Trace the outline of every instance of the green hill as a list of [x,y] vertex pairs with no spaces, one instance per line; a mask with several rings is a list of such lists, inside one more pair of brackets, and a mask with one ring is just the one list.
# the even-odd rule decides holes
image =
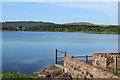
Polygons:
[[65,23],[65,25],[95,25],[93,23],[85,22],[76,22],[72,23]]
[[52,25],[56,25],[53,23],[49,22],[45,22],[39,21],[41,22],[29,21],[19,21],[15,22],[3,22],[2,25],[4,27],[18,27],[22,26],[23,27],[28,27],[39,26],[43,26]]

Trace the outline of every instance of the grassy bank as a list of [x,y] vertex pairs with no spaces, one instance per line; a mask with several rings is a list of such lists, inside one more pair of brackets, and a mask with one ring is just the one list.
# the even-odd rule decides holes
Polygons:
[[5,79],[12,79],[25,78],[25,79],[28,78],[36,78],[38,77],[34,74],[32,75],[28,74],[24,74],[17,72],[4,72],[6,73],[2,73],[2,77],[0,78]]

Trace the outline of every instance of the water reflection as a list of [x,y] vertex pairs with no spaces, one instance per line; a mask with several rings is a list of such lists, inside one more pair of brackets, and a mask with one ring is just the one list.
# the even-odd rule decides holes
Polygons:
[[[71,56],[72,55],[91,55],[92,53],[109,52],[118,52],[118,35],[108,34],[94,34],[78,33],[60,32],[24,32],[20,31],[22,32],[3,32],[3,41],[2,45],[3,55],[3,71],[18,71],[28,73],[30,73],[38,71],[45,67],[49,66],[53,64],[54,64],[54,49],[56,48],[63,51],[67,51],[67,55]],[[58,54],[61,56],[64,54]]]

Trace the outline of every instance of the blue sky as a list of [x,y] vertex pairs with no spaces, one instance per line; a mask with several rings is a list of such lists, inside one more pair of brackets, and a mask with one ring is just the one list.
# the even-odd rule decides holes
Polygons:
[[3,2],[2,5],[2,21],[43,21],[47,22],[62,23],[79,22],[89,22],[97,24],[107,24],[109,25],[118,24],[118,4],[117,2],[112,3],[114,2]]

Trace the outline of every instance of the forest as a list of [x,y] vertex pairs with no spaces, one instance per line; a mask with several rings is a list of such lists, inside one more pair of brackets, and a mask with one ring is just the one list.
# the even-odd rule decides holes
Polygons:
[[58,24],[46,22],[34,22],[28,21],[30,22],[6,22],[2,23],[2,30],[5,31],[43,31],[58,32],[79,32],[94,33],[102,33],[119,34],[120,26],[116,25],[98,25],[87,23],[82,23],[84,22],[78,23],[62,24]]

